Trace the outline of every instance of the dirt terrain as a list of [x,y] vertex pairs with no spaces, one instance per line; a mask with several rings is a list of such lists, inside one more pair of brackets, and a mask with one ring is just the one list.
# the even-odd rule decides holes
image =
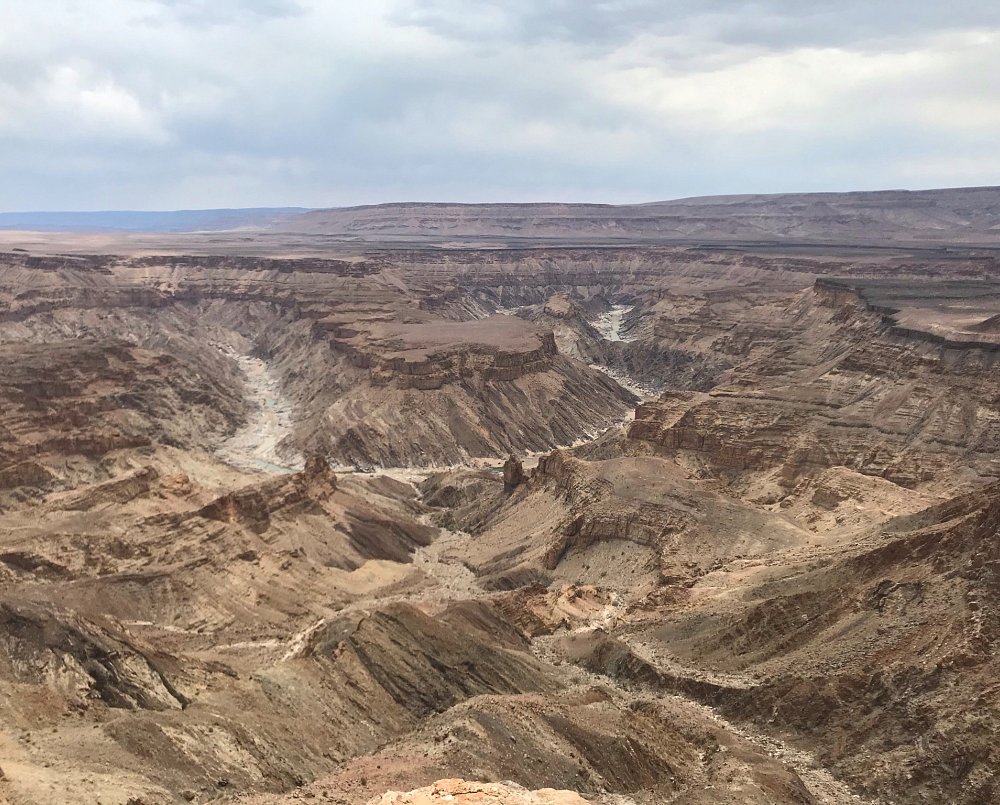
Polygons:
[[[533,242],[449,245],[398,240],[445,218],[392,221],[397,208],[314,214],[317,228],[348,219],[361,241],[319,241],[316,233],[177,235],[4,235],[0,278],[0,800],[13,805],[219,803],[614,805],[758,803],[1000,803],[999,575],[1000,485],[1000,255],[967,245],[987,231],[994,209],[989,190],[907,195],[913,215],[898,218],[899,194],[838,198],[832,209],[863,205],[893,247],[875,249],[853,229],[822,229],[817,204],[800,198],[691,200],[648,215],[689,210],[692,232],[723,208],[761,209],[817,243],[746,245]],[[934,216],[948,239],[960,202],[968,225],[947,250],[901,245]],[[513,218],[463,218],[462,236],[490,238]]]

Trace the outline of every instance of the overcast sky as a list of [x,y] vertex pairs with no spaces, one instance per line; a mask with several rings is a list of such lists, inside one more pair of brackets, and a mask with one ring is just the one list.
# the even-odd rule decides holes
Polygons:
[[950,4],[937,0],[606,0],[30,0],[0,0],[0,210],[166,209],[229,206],[328,206],[398,200],[544,200],[632,202],[705,194],[1000,184],[1000,2],[971,0]]

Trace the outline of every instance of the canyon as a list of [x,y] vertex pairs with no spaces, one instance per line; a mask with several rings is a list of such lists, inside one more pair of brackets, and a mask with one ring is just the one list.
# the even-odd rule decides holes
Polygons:
[[642,804],[1000,802],[998,623],[1000,600],[1000,254],[995,243],[1000,190],[989,189],[695,199],[649,205],[398,205],[282,213],[252,229],[187,232],[0,232],[0,800],[18,805],[381,803]]

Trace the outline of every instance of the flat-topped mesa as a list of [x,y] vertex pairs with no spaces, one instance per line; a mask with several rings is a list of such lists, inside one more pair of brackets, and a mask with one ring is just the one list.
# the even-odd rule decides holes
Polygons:
[[502,315],[469,322],[434,322],[394,325],[383,328],[383,342],[373,346],[387,350],[371,361],[371,378],[374,385],[384,386],[391,384],[403,389],[429,390],[465,380],[494,381],[513,381],[532,373],[548,371],[558,351],[553,333],[539,329],[520,319]]
[[683,391],[669,391],[664,393],[656,400],[643,402],[636,406],[633,421],[628,425],[627,438],[633,441],[642,441],[662,444],[675,447],[678,445],[672,441],[675,437],[670,434],[670,429],[677,424],[687,411],[698,402],[708,398],[705,394]]

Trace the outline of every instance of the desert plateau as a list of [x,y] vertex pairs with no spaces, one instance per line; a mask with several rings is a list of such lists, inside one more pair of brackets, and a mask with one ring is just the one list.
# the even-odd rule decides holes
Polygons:
[[0,240],[0,801],[14,805],[319,804],[612,805],[1000,803],[1000,188],[974,190],[728,197],[649,205],[398,205],[253,215],[252,226],[184,231],[5,231]]

